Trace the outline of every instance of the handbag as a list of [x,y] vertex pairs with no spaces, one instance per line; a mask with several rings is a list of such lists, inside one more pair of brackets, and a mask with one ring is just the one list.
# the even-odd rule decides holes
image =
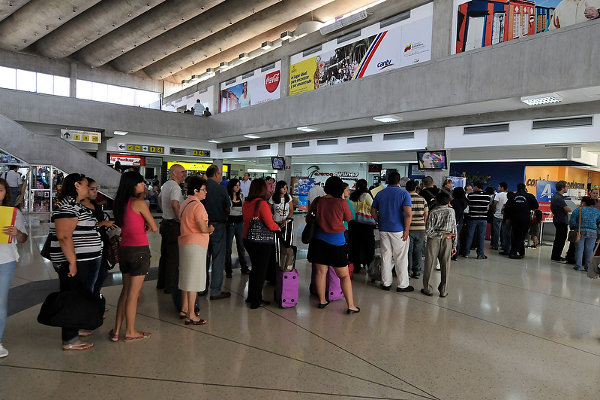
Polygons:
[[42,305],[37,320],[40,324],[56,327],[72,329],[78,329],[93,330],[101,326],[104,320],[103,317],[105,310],[105,298],[101,295],[95,295],[84,288],[82,284],[75,278],[69,278],[70,288],[64,291],[49,294]]
[[318,206],[318,202],[320,198],[319,196],[314,202],[313,206],[307,215],[305,228],[303,230],[301,239],[302,243],[307,244],[311,242],[313,238],[315,233],[316,221],[316,215]]
[[[371,207],[363,201],[357,202],[356,219],[357,222],[361,223],[375,226],[376,222],[371,214]],[[371,192],[366,193],[372,197]]]
[[108,266],[108,270],[112,270],[115,266],[119,264],[119,251],[121,239],[121,230],[119,227],[115,227],[106,231],[107,239],[105,243],[106,251],[106,259]]
[[40,253],[42,257],[47,259],[50,260],[51,238],[50,234],[49,233],[42,248],[40,252]]
[[258,211],[260,204],[263,200],[256,201],[254,216],[250,223],[247,235],[246,240],[252,243],[259,244],[273,244],[275,241],[275,232],[271,231],[259,218]]
[[579,241],[581,237],[581,228],[582,210],[580,206],[579,211],[579,218],[578,229],[577,231],[571,230],[568,234],[568,238],[569,242],[574,243],[580,242]]

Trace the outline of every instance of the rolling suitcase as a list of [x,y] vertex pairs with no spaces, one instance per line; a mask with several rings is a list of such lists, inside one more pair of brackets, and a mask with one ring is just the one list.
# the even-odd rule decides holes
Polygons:
[[369,265],[368,268],[368,275],[371,280],[372,284],[376,281],[381,281],[381,266],[382,262],[381,255],[377,254]]
[[298,273],[296,269],[286,272],[276,269],[275,301],[283,308],[295,307],[298,301],[299,285]]
[[340,280],[335,271],[333,267],[329,266],[327,276],[326,297],[327,301],[333,301],[343,299],[344,295],[341,288]]

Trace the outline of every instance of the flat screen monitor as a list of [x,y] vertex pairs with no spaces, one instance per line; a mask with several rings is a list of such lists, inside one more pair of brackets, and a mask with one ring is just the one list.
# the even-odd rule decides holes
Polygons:
[[425,151],[417,152],[417,158],[419,166],[419,169],[447,169],[447,156],[445,150],[440,150],[438,151]]
[[271,157],[272,167],[275,170],[284,170],[285,168],[285,161],[284,157]]

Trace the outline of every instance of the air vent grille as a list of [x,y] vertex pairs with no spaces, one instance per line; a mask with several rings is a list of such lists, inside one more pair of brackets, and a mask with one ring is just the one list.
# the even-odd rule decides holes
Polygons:
[[257,146],[257,150],[267,150],[271,149],[271,145],[269,144],[265,144],[263,145],[259,145]]
[[359,143],[363,143],[372,142],[372,136],[359,136],[357,137],[351,137],[347,138],[347,142],[348,144]]
[[317,141],[317,146],[338,145],[338,139],[320,139],[318,140]]
[[250,146],[246,146],[242,147],[238,147],[238,152],[246,152],[250,151]]
[[223,148],[222,151],[224,153],[229,153],[233,152],[233,148]]
[[318,46],[313,47],[304,51],[303,52],[303,57],[313,54],[322,50],[322,45],[318,45]]
[[410,18],[410,10],[395,15],[385,19],[380,22],[380,28],[383,28],[396,23]]
[[465,127],[462,134],[484,134],[488,133],[509,132],[509,126],[508,122],[503,124],[497,124],[489,125],[475,126]]
[[254,71],[253,71],[242,75],[242,79],[246,79],[254,76]]
[[533,121],[532,130],[540,129],[568,128],[572,127],[593,126],[593,116],[584,116],[586,117],[565,118],[561,119],[543,120]]
[[275,68],[275,63],[272,63],[268,65],[261,68],[261,72],[265,72],[274,68]]
[[235,78],[233,79],[232,79],[226,82],[225,85],[230,85],[236,82],[236,78]]
[[337,44],[339,44],[350,40],[359,37],[361,34],[361,30],[357,30],[337,38]]
[[299,148],[308,147],[310,146],[310,142],[308,141],[305,141],[301,142],[292,142],[291,148]]
[[384,134],[383,141],[391,140],[414,139],[414,132],[397,132],[395,133],[390,133]]
[[204,88],[204,89],[198,91],[198,94],[202,94],[208,91],[208,88]]

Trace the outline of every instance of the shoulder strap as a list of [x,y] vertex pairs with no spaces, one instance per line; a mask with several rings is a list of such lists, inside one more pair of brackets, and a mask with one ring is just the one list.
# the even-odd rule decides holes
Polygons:
[[582,212],[582,208],[580,205],[579,210],[579,217],[578,230],[578,234],[580,234],[581,228]]
[[255,207],[254,218],[258,218],[259,210],[259,208],[261,201],[264,201],[260,199],[259,198],[255,205]]
[[198,202],[197,200],[193,200],[189,202],[184,206],[183,210],[181,210],[180,214],[180,218],[182,217],[184,212],[190,204],[194,202]]

